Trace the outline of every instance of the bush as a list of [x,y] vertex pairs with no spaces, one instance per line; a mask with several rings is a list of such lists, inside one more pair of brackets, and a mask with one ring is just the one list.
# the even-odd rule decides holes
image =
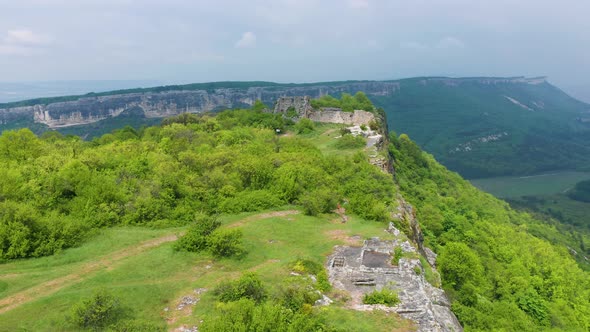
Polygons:
[[317,331],[319,332],[328,330],[322,320],[319,316],[293,311],[276,304],[270,303],[265,303],[259,304],[247,299],[243,299],[233,302],[220,304],[215,310],[210,318],[205,320],[199,327],[199,331],[208,332],[243,331]]
[[120,316],[122,312],[118,299],[106,291],[102,290],[97,292],[89,299],[83,300],[72,308],[72,320],[78,327],[96,330],[100,329],[116,321]]
[[382,304],[391,307],[397,305],[400,301],[397,293],[387,288],[383,288],[382,290],[378,291],[376,290],[371,293],[365,294],[363,298],[363,304]]
[[277,301],[283,306],[294,311],[299,311],[308,306],[311,306],[322,297],[317,291],[309,278],[297,277],[293,277],[286,280],[279,289]]
[[416,275],[421,275],[422,273],[422,269],[418,266],[414,266],[413,270]]
[[267,298],[266,291],[258,275],[254,273],[246,273],[239,279],[234,281],[222,283],[214,289],[213,294],[216,295],[221,302],[227,302],[236,301],[243,298],[246,298],[256,302],[256,303],[260,303]]
[[321,291],[328,291],[331,289],[331,285],[329,281],[328,276],[324,267],[320,264],[310,260],[302,259],[297,259],[291,266],[292,270],[298,273],[306,273],[311,274],[316,276],[317,280],[317,288]]
[[347,135],[343,135],[335,144],[335,147],[339,149],[352,149],[361,148],[365,146],[366,144],[366,140],[361,136],[354,136],[350,134],[345,134]]
[[396,265],[396,267],[399,263],[400,258],[402,258],[403,252],[402,248],[398,246],[394,248],[394,256],[392,260],[392,265]]
[[243,235],[241,230],[237,229],[217,229],[210,234],[207,238],[207,245],[210,252],[215,256],[220,257],[224,257],[239,256],[245,253],[242,243],[242,239]]
[[321,213],[328,213],[336,208],[339,200],[339,197],[337,193],[331,192],[327,189],[318,189],[311,192],[307,192],[299,199],[299,203],[303,206],[304,214],[312,216],[315,216]]
[[308,133],[313,131],[315,127],[314,123],[310,119],[304,118],[302,118],[294,126],[297,132],[297,133],[302,134]]
[[222,224],[214,217],[209,216],[205,216],[198,219],[195,224],[190,227],[185,235],[180,238],[174,245],[174,249],[192,252],[198,252],[206,249],[208,245],[207,239],[210,234]]
[[269,109],[261,100],[257,99],[254,103],[251,109],[255,111],[262,111],[266,109]]

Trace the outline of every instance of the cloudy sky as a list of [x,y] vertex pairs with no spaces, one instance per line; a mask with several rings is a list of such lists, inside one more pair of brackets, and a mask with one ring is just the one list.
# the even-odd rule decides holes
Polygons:
[[548,75],[553,83],[570,90],[590,91],[590,0],[262,0],[12,0],[0,0],[0,81],[63,80],[162,80],[184,82],[232,80],[265,80],[283,82],[301,82],[355,79],[391,79],[423,75],[480,76]]

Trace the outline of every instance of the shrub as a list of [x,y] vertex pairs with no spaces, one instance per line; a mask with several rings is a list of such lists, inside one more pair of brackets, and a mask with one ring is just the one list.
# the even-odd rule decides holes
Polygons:
[[78,327],[96,330],[100,329],[116,321],[120,316],[122,312],[119,302],[119,300],[109,293],[103,290],[102,290],[95,293],[91,298],[83,300],[72,308],[72,317],[73,321]]
[[321,213],[327,213],[335,209],[339,200],[338,194],[331,192],[327,189],[317,189],[313,191],[305,193],[299,200],[304,210],[304,214],[308,215],[315,216]]
[[282,201],[275,195],[266,190],[255,190],[253,191],[246,191],[240,192],[233,197],[226,199],[220,206],[220,211],[228,213],[233,213],[257,211],[263,210],[282,205]]
[[251,109],[255,111],[261,111],[266,109],[270,109],[260,100],[258,98],[254,103]]
[[416,275],[421,275],[422,273],[422,269],[418,266],[414,266],[413,271],[414,271]]
[[392,265],[396,265],[396,267],[399,263],[399,261],[403,254],[403,251],[401,247],[398,246],[394,248],[394,255],[392,261]]
[[374,120],[371,120],[369,123],[369,128],[372,130],[379,130],[380,128],[380,126],[378,122]]
[[223,303],[217,306],[210,319],[206,319],[199,327],[199,331],[208,332],[241,331],[324,331],[327,330],[320,316],[293,311],[276,304],[266,302],[266,303],[259,304],[247,299],[242,299],[235,302]]
[[293,108],[292,106],[287,109],[286,116],[289,118],[294,118],[298,116],[298,114],[294,107]]
[[297,132],[297,133],[302,134],[308,133],[313,131],[315,127],[314,123],[310,119],[304,118],[302,118],[294,126]]
[[300,277],[293,277],[288,279],[281,285],[279,289],[277,301],[283,306],[294,311],[299,311],[303,309],[305,305],[312,305],[322,297],[313,285],[311,279]]
[[383,288],[382,290],[378,291],[376,290],[370,293],[364,295],[363,300],[363,304],[382,304],[388,306],[393,306],[397,305],[400,301],[397,293],[387,288]]
[[331,285],[329,281],[328,276],[324,267],[320,264],[310,260],[303,259],[299,259],[290,265],[294,272],[302,273],[306,273],[311,274],[316,276],[317,280],[317,288],[321,291],[328,291],[331,289]]
[[237,280],[229,282],[224,282],[215,288],[213,292],[221,302],[225,302],[236,301],[243,298],[246,298],[259,303],[265,300],[267,296],[266,291],[258,275],[254,273],[246,273]]
[[245,253],[242,243],[242,239],[243,235],[241,230],[237,229],[217,229],[210,234],[207,238],[207,245],[209,250],[214,256],[221,257],[239,256]]
[[352,149],[361,148],[365,146],[366,144],[366,140],[361,136],[354,136],[350,134],[345,134],[347,135],[343,135],[335,144],[335,147],[339,149]]
[[207,248],[207,237],[222,224],[215,217],[205,216],[200,218],[188,229],[187,233],[174,243],[174,249],[192,252],[198,252]]

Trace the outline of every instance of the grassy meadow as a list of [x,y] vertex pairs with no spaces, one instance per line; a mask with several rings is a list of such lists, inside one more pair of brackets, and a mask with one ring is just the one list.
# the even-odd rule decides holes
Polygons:
[[[384,231],[385,224],[353,217],[344,225],[336,215],[306,216],[289,206],[279,211],[222,216],[223,227],[238,227],[244,232],[244,243],[248,253],[241,259],[214,259],[209,254],[180,252],[172,250],[172,240],[139,250],[142,244],[180,234],[183,228],[160,230],[135,227],[120,227],[103,230],[80,247],[68,249],[54,256],[15,261],[3,265],[0,274],[0,300],[25,293],[29,301],[0,314],[0,331],[71,331],[77,329],[67,320],[72,306],[98,289],[107,288],[120,300],[126,316],[135,319],[158,324],[164,329],[171,329],[183,325],[190,326],[197,325],[204,316],[215,308],[216,298],[209,292],[205,292],[193,309],[176,310],[182,296],[194,295],[193,289],[201,288],[212,289],[221,281],[237,278],[245,271],[257,272],[270,292],[290,273],[288,265],[298,258],[309,259],[323,264],[335,244],[362,244],[362,239],[374,236],[387,237],[392,235]],[[346,326],[351,331],[386,331],[411,329],[411,324],[395,315],[382,312],[349,312],[341,304],[326,309],[326,314],[338,327]],[[42,284],[48,287],[39,293],[27,294],[26,290]],[[75,276],[60,284],[51,283],[65,276]],[[88,265],[99,261],[101,266],[89,270]],[[7,307],[0,305],[0,311]],[[121,252],[129,255],[121,257]]]

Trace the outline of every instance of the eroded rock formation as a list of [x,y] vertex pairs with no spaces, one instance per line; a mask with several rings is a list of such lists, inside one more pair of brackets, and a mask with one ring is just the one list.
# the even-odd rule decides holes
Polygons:
[[[400,247],[407,257],[417,257],[416,249],[411,243],[403,238],[403,234],[397,233],[396,239],[386,241],[375,238],[365,241],[363,247],[339,246],[335,247],[334,253],[327,259],[327,268],[330,281],[335,288],[348,292],[351,296],[350,307],[356,310],[372,310],[376,309],[396,312],[402,317],[410,319],[416,323],[419,331],[428,332],[436,331],[443,332],[458,332],[463,330],[460,324],[450,309],[450,302],[442,290],[430,284],[424,277],[424,267],[418,258],[400,258],[396,265],[390,264],[396,247]],[[362,298],[366,293],[387,288],[397,291],[401,303],[393,307],[387,307],[380,305],[367,305],[362,303]]]

